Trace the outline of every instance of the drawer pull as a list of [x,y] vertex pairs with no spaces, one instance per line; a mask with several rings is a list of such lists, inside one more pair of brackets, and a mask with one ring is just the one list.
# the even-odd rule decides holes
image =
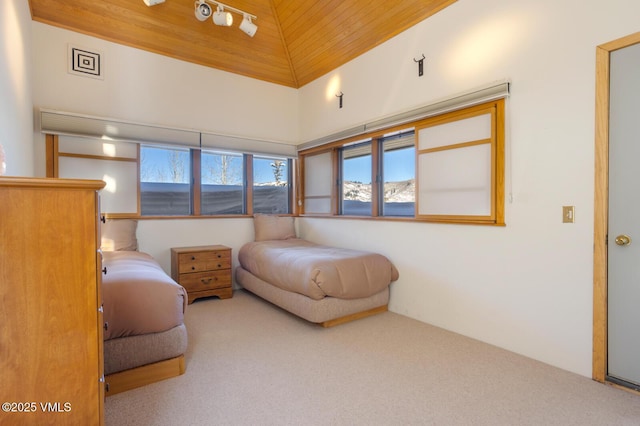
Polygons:
[[212,280],[212,278],[204,279],[205,278],[201,279],[201,282],[206,285],[207,284],[209,284]]
[[220,264],[218,264],[217,267],[220,268],[223,266]]
[[192,266],[191,269],[194,270],[196,269],[195,266]]
[[102,270],[103,274],[105,274],[106,276],[107,272],[107,267],[104,267]]
[[195,260],[195,256],[191,256],[191,260]]
[[104,326],[103,326],[105,331],[109,330],[108,329],[108,322],[104,322]]
[[217,254],[217,257],[220,258],[223,256],[221,254]]

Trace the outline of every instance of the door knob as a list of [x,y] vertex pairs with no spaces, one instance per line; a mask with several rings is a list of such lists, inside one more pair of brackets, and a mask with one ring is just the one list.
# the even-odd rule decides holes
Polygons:
[[615,239],[615,243],[618,245],[623,246],[628,245],[631,243],[631,239],[629,236],[622,234],[620,235],[618,235]]

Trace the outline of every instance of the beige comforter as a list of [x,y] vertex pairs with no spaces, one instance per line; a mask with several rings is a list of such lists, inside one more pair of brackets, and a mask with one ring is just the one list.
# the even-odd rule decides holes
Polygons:
[[385,289],[393,281],[398,280],[398,271],[385,256],[375,253],[320,245],[301,239],[289,239],[246,243],[240,250],[238,256],[239,262],[244,269],[266,282],[285,290],[302,294],[314,300],[319,300],[327,296],[343,299],[354,299],[368,297]]
[[104,334],[104,340],[128,336],[160,332],[168,330],[183,323],[187,300],[186,290],[167,275],[157,262],[148,254],[135,251],[116,251],[112,252],[103,252],[103,266],[108,272],[102,275],[102,288],[104,315],[104,321],[108,324]]

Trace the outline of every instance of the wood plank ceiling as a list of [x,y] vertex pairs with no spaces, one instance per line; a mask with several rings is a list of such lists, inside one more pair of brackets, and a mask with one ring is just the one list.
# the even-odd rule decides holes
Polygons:
[[222,3],[256,16],[257,33],[251,38],[237,28],[242,19],[240,15],[233,13],[234,22],[231,28],[214,25],[211,19],[201,22],[195,18],[195,0],[167,0],[163,3],[148,8],[142,0],[29,0],[33,20],[178,59],[290,87],[299,88],[324,75],[452,4],[455,0],[227,0]]

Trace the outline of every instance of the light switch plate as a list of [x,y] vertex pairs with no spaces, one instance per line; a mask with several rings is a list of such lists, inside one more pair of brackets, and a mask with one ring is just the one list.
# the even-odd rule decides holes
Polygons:
[[574,206],[563,206],[563,223],[574,223],[575,219],[575,213]]

